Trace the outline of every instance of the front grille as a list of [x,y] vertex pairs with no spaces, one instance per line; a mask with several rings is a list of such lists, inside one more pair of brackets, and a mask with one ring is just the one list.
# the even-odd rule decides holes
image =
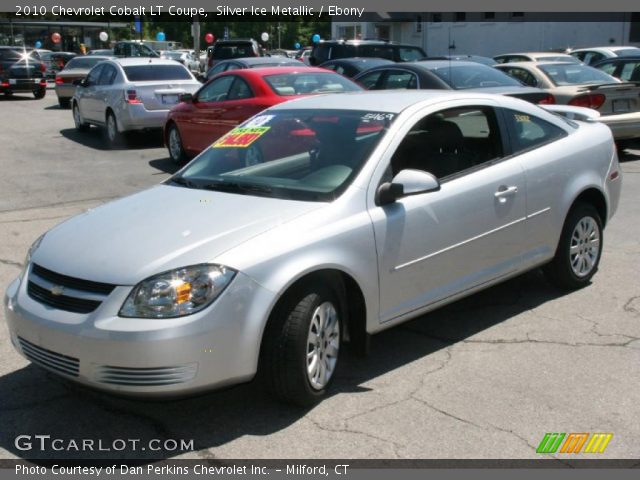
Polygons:
[[86,314],[94,311],[102,303],[99,301],[76,298],[64,295],[55,295],[50,291],[40,286],[29,280],[27,287],[27,292],[30,297],[41,303],[57,309],[78,313]]
[[191,365],[166,367],[140,368],[105,366],[98,367],[96,371],[96,379],[98,382],[117,385],[140,386],[159,386],[175,384],[187,382],[195,377],[197,369],[197,364],[189,364]]
[[[81,279],[59,274],[33,263],[27,286],[27,293],[33,299],[45,305],[58,309],[71,312],[85,314],[92,312],[99,307],[104,299],[115,289],[115,285]],[[85,294],[91,296],[99,298],[85,298]],[[75,291],[68,293],[67,289]],[[57,294],[52,293],[57,289]]]
[[82,291],[107,295],[111,293],[115,287],[115,285],[74,278],[51,271],[36,264],[33,264],[31,272],[36,275],[57,285]]
[[77,377],[79,373],[79,359],[54,352],[38,346],[20,337],[17,338],[24,355],[32,362],[45,368],[64,374]]

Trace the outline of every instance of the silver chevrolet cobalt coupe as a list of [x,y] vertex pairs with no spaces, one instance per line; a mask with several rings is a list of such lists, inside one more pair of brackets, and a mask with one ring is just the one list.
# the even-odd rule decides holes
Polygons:
[[368,336],[541,265],[551,281],[564,288],[578,288],[587,285],[599,266],[605,226],[616,210],[621,188],[620,168],[609,128],[593,120],[598,113],[575,107],[550,107],[563,112],[563,117],[518,99],[468,92],[391,91],[317,96],[295,100],[269,109],[229,132],[164,183],[67,220],[40,237],[30,248],[22,274],[7,288],[5,310],[14,347],[31,362],[77,382],[112,392],[143,396],[179,395],[249,380],[259,372],[278,398],[309,405],[329,389],[345,343],[366,351]]

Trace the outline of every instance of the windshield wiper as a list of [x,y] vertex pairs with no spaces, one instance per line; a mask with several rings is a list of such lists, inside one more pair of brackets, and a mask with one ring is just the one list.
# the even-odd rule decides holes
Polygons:
[[205,184],[200,187],[204,189],[222,191],[236,193],[247,193],[270,194],[274,190],[270,187],[265,185],[241,183],[233,182],[224,181]]
[[168,180],[170,181],[170,182],[187,187],[188,188],[200,188],[197,184],[186,178],[181,176],[177,176],[179,177],[174,177]]

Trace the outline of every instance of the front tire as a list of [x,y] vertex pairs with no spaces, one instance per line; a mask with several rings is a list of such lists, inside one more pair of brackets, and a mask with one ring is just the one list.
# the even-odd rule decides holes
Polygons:
[[289,294],[274,312],[269,328],[265,333],[265,342],[262,361],[268,387],[275,396],[284,401],[302,406],[312,405],[325,395],[335,376],[341,343],[343,317],[337,295],[334,291],[318,283],[311,283]]
[[591,204],[579,203],[571,209],[566,219],[554,259],[544,267],[543,271],[550,282],[563,289],[577,289],[588,285],[598,269],[603,243],[603,232],[602,221],[598,212]]
[[181,164],[187,160],[187,156],[182,143],[181,136],[178,129],[177,125],[172,123],[168,129],[167,140],[167,145],[171,161],[177,165]]

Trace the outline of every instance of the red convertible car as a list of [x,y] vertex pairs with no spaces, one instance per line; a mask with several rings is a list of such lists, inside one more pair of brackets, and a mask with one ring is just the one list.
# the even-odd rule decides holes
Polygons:
[[[235,70],[224,72],[214,77],[204,85],[193,95],[183,94],[182,101],[171,109],[164,127],[164,137],[171,159],[175,163],[180,163],[198,154],[232,129],[261,111],[276,104],[304,96],[314,94],[343,92],[363,90],[360,86],[339,74],[319,68],[301,66],[299,67],[281,67]],[[248,165],[262,162],[264,153],[254,148],[246,148],[244,162]]]

